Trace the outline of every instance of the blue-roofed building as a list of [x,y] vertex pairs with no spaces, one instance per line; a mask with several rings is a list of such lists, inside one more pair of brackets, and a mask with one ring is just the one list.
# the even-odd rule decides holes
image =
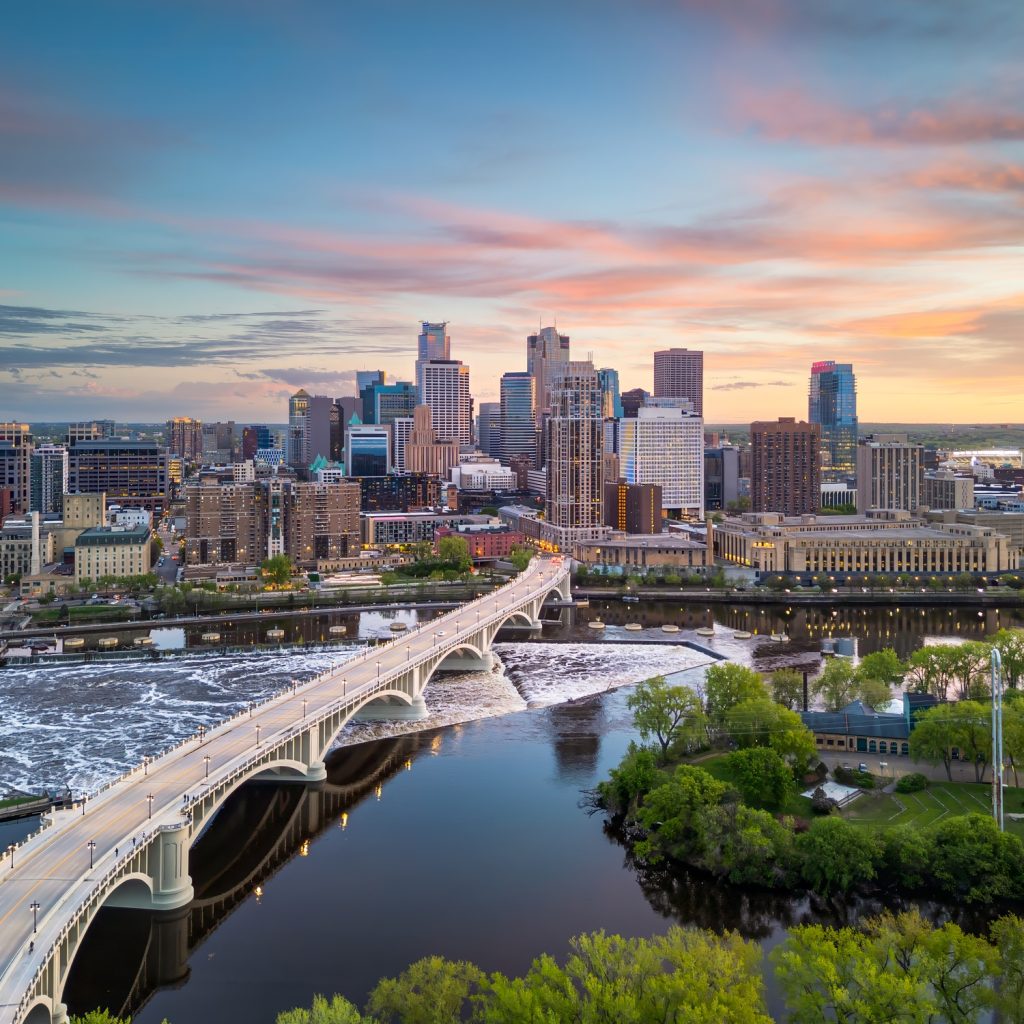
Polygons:
[[903,709],[899,712],[886,712],[878,711],[858,700],[835,712],[817,711],[800,712],[803,722],[814,734],[817,746],[822,752],[861,753],[885,755],[909,755],[909,739],[917,714],[935,705],[938,701],[930,694],[906,693],[902,695]]

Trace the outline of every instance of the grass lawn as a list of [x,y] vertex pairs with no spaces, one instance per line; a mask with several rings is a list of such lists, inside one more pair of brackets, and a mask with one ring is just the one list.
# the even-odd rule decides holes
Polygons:
[[39,800],[39,796],[21,796],[4,799],[0,799],[0,809],[4,809],[17,806],[21,804],[33,802]]
[[[805,797],[800,794],[806,787],[794,782],[793,786],[784,804],[778,808],[771,808],[772,813],[782,813],[810,819],[812,815],[811,800]],[[722,781],[734,786],[734,780],[727,763],[728,754],[720,754],[698,759],[694,762],[695,766],[705,769],[709,774]]]
[[[852,822],[876,829],[898,824],[924,827],[947,817],[974,813],[991,814],[991,788],[990,784],[932,782],[927,789],[914,793],[885,794],[868,792],[849,805],[842,815]],[[1024,810],[1024,789],[1006,788],[1005,793],[1005,811],[1018,813]],[[1006,830],[1024,839],[1024,823],[1006,820]]]
[[71,606],[66,612],[62,613],[59,607],[52,607],[45,608],[33,614],[33,621],[41,623],[64,621],[68,612],[70,612],[72,621],[121,621],[130,618],[128,608],[92,605]]

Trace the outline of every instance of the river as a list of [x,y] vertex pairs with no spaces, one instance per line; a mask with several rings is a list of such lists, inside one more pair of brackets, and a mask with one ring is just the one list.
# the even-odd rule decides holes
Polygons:
[[[239,791],[194,849],[192,868],[198,901],[178,918],[158,919],[136,912],[105,910],[87,938],[66,992],[73,1013],[100,1005],[135,1014],[136,1024],[200,1024],[239,1019],[271,1023],[279,1009],[308,1003],[314,992],[339,992],[360,1003],[376,980],[429,953],[473,960],[485,968],[521,973],[542,950],[561,956],[571,935],[598,928],[627,935],[650,935],[675,922],[734,928],[771,946],[791,923],[843,912],[787,897],[745,893],[695,875],[638,874],[601,819],[580,809],[580,798],[619,760],[632,735],[624,691],[611,688],[661,671],[692,679],[705,659],[692,650],[663,642],[662,621],[692,629],[704,609],[610,603],[587,612],[611,624],[602,632],[580,623],[547,632],[557,643],[497,645],[505,673],[443,679],[427,691],[437,724],[472,717],[481,701],[491,717],[400,737],[387,737],[387,726],[358,726],[330,759],[328,784],[321,791],[254,785]],[[45,777],[89,786],[179,736],[323,666],[346,652],[327,647],[221,658],[191,654],[157,663],[130,662],[6,670],[0,676],[0,787]],[[715,609],[716,635],[704,643],[759,666],[815,657],[817,623],[808,621],[803,633],[783,606],[771,613],[788,621],[789,644],[733,639],[731,622],[756,609]],[[891,626],[899,644],[934,636],[982,636],[993,627],[971,609],[950,617],[944,610]],[[862,652],[882,644],[888,609],[877,609],[862,632]],[[648,624],[639,635],[614,624],[628,621]],[[1003,609],[1000,625],[1021,624]]]

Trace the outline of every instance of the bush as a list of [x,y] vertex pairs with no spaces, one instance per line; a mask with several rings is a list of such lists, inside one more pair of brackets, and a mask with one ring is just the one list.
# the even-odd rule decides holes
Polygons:
[[869,772],[862,772],[858,770],[848,769],[838,766],[832,770],[835,781],[843,785],[856,787],[866,789],[873,789],[875,785],[874,777]]
[[896,792],[905,793],[917,792],[927,788],[929,784],[927,777],[921,773],[911,773],[900,778],[895,786]]
[[833,810],[838,806],[835,800],[827,796],[823,788],[819,786],[814,789],[811,799],[811,803],[812,809],[815,814],[831,814]]

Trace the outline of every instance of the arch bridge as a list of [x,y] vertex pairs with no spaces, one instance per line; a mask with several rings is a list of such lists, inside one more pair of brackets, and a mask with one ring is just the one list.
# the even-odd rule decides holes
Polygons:
[[68,1017],[62,996],[72,962],[97,911],[104,905],[173,912],[190,904],[194,896],[189,870],[189,850],[229,795],[251,779],[316,784],[326,779],[324,758],[341,730],[354,717],[425,719],[424,693],[435,671],[483,671],[492,667],[491,645],[505,623],[538,627],[545,602],[563,605],[570,599],[568,560],[535,557],[522,574],[489,594],[359,655],[185,742],[119,778],[79,805],[52,813],[39,833],[4,854],[0,869],[0,1024],[64,1024]]

